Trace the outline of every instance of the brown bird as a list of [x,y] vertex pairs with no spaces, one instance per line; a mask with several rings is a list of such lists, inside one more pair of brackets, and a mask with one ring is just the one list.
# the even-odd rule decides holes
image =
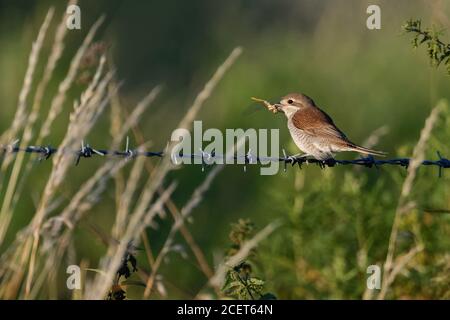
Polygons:
[[357,145],[349,140],[346,136],[334,123],[330,116],[318,107],[311,98],[303,94],[296,93],[292,93],[283,97],[280,102],[272,105],[266,104],[270,111],[284,113],[288,120],[288,128],[293,139],[298,148],[304,153],[303,157],[311,156],[319,160],[326,160],[333,157],[336,153],[344,151],[352,151],[370,155],[384,156],[386,153],[365,148]]

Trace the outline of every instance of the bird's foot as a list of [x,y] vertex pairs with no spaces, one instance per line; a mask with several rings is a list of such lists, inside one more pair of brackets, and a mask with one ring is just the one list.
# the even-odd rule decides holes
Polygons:
[[329,157],[329,158],[319,160],[318,163],[321,169],[324,169],[327,165],[328,167],[332,167],[336,164],[336,160],[332,157]]
[[309,160],[314,160],[315,158],[315,157],[309,154],[299,154],[292,156],[295,157],[299,163],[304,163],[309,164]]

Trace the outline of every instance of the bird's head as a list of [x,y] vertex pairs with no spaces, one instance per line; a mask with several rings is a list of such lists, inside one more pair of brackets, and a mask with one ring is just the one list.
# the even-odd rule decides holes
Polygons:
[[279,112],[283,112],[288,118],[300,109],[310,107],[315,105],[314,101],[306,95],[299,93],[291,93],[281,98],[280,102],[273,105]]

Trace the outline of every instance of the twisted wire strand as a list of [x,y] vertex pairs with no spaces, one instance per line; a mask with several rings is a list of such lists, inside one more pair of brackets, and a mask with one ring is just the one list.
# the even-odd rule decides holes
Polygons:
[[[179,153],[172,156],[173,163],[178,164],[179,160],[188,158],[193,159],[201,159],[202,171],[207,166],[219,163],[227,163],[226,160],[236,160],[238,164],[243,164],[245,172],[247,164],[265,164],[276,161],[283,163],[285,172],[288,165],[294,166],[297,165],[301,168],[303,164],[317,164],[322,168],[329,167],[333,167],[337,165],[350,165],[363,166],[369,168],[377,168],[384,165],[400,166],[406,168],[410,165],[411,158],[377,159],[371,156],[363,157],[351,160],[340,160],[332,158],[325,160],[320,160],[308,158],[300,156],[289,156],[283,151],[283,157],[259,157],[254,155],[249,152],[241,156],[235,155],[226,159],[225,155],[217,154],[213,151],[209,153],[200,150],[200,153],[188,154]],[[98,149],[93,147],[88,144],[81,143],[81,148],[77,150],[58,149],[51,146],[35,146],[19,147],[16,142],[11,145],[1,147],[3,154],[24,152],[39,155],[39,160],[49,160],[53,154],[60,152],[75,155],[76,157],[75,165],[78,165],[82,158],[90,158],[96,156],[112,156],[128,158],[132,158],[140,156],[149,157],[162,157],[165,155],[163,151],[144,151],[136,149],[130,149],[127,142],[126,150],[114,150]],[[444,157],[437,151],[438,160],[423,160],[421,166],[435,166],[439,168],[439,176],[442,176],[442,169],[450,168],[450,160]]]
[[[376,159],[372,156],[363,157],[351,160],[340,160],[332,158],[325,160],[321,160],[298,156],[288,156],[284,151],[284,157],[258,157],[249,153],[243,156],[233,156],[232,159],[241,161],[244,166],[244,172],[247,164],[266,164],[275,161],[282,162],[284,165],[284,171],[286,171],[288,165],[294,166],[297,165],[301,169],[303,164],[316,164],[322,168],[329,167],[333,167],[337,165],[350,165],[363,166],[369,168],[379,168],[380,166],[387,165],[400,166],[406,168],[409,166],[411,159],[409,158],[380,159]],[[183,158],[187,157],[193,159],[198,158],[202,159],[202,166],[213,164],[215,159],[224,159],[224,155],[218,155],[213,153],[207,153],[203,151],[199,154],[186,155],[180,154],[179,158]],[[423,160],[421,164],[423,166],[435,166],[439,168],[439,177],[442,177],[442,169],[450,168],[450,160],[444,157],[437,151],[438,160]]]

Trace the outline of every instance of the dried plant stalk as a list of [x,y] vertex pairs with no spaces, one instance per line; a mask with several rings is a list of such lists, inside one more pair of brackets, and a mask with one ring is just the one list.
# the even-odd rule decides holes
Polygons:
[[44,139],[50,134],[50,130],[53,123],[56,118],[60,113],[65,100],[67,92],[72,85],[78,72],[82,59],[93,40],[99,27],[101,26],[104,20],[104,16],[102,16],[94,24],[89,31],[82,44],[79,48],[72,61],[67,74],[64,80],[60,84],[58,88],[58,92],[52,101],[48,115],[46,120],[43,124],[39,134],[37,144],[41,144]]
[[27,115],[26,109],[27,105],[26,101],[31,90],[35,71],[39,60],[39,56],[47,33],[48,28],[53,17],[54,9],[52,6],[48,12],[40,29],[36,41],[33,43],[31,52],[29,57],[27,70],[26,71],[23,85],[19,95],[19,99],[17,109],[10,129],[0,139],[1,144],[5,144],[18,135],[18,133],[24,126]]
[[[120,240],[120,244],[116,250],[112,249],[108,252],[115,252],[107,265],[102,266],[107,270],[105,277],[97,277],[90,292],[88,292],[87,298],[94,299],[102,299],[106,294],[113,279],[114,275],[120,264],[128,244],[135,236],[147,208],[159,186],[161,185],[167,173],[171,170],[172,166],[170,161],[170,157],[164,157],[153,176],[147,182],[142,195],[129,221],[126,232]],[[236,48],[225,61],[217,70],[213,76],[203,89],[197,96],[192,105],[178,125],[179,128],[189,128],[206,100],[211,94],[212,91],[220,80],[242,52],[242,48]],[[174,144],[168,146],[168,153],[171,153]]]
[[[109,101],[109,97],[107,93],[107,88],[113,76],[113,72],[107,72],[91,92],[91,87],[82,95],[80,104],[74,103],[74,110],[70,116],[70,120],[67,132],[60,148],[62,150],[73,150],[80,140],[84,139],[95,123]],[[34,240],[31,254],[28,274],[25,289],[25,297],[30,293],[35,264],[36,257],[39,241],[40,228],[47,211],[46,209],[49,205],[57,189],[63,181],[69,167],[73,160],[66,156],[60,151],[53,159],[53,168],[45,188],[39,205],[36,213],[32,220],[33,236]]]
[[[425,157],[426,147],[432,131],[440,113],[444,111],[447,107],[447,102],[441,100],[432,111],[427,119],[426,119],[424,127],[421,132],[419,140],[413,151],[413,155],[408,168],[408,172],[403,184],[391,231],[389,242],[388,251],[384,265],[384,273],[381,290],[378,296],[378,299],[384,299],[391,284],[392,284],[400,270],[396,268],[396,264],[394,259],[399,226],[402,214],[407,210],[405,210],[409,205],[408,198],[410,194],[418,169]],[[408,255],[407,253],[408,261],[412,258],[410,254],[414,255],[422,250],[422,246],[420,244],[412,249]],[[402,268],[404,265],[404,259],[400,257],[400,260],[396,260],[402,262]]]
[[266,238],[279,226],[279,222],[272,222],[263,229],[256,234],[253,238],[245,242],[241,247],[238,252],[222,263],[218,267],[214,275],[209,281],[209,285],[219,291],[220,291],[223,285],[226,274],[229,269],[232,268],[244,260],[249,254],[260,242]]
[[[40,29],[36,40],[33,44],[29,59],[28,67],[26,73],[23,86],[19,96],[19,101],[16,113],[11,127],[6,134],[4,138],[0,139],[8,141],[18,134],[25,124],[27,115],[26,110],[27,105],[26,101],[32,86],[33,78],[36,67],[38,63],[40,52],[44,42],[48,28],[52,19],[55,10],[52,7],[48,12]],[[10,207],[14,194],[15,187],[20,173],[20,165],[16,165],[12,172],[7,185],[8,185],[2,205],[0,213],[0,245],[3,242],[5,235],[10,223],[12,213]],[[2,163],[2,171],[5,171],[9,164],[8,159]]]
[[[35,123],[38,118],[39,111],[41,108],[43,98],[49,82],[51,79],[55,68],[62,54],[64,46],[64,39],[67,32],[66,21],[66,14],[64,13],[60,23],[57,28],[50,55],[47,62],[42,78],[37,87],[32,106],[30,115],[29,115],[26,123],[21,145],[24,146],[28,145],[33,137],[33,128]],[[22,165],[25,155],[22,153],[17,156],[8,185],[7,195],[8,195],[3,203],[6,211],[10,215],[18,201],[24,185],[32,166],[30,161],[27,165],[23,171],[22,169]],[[5,218],[6,222],[2,223],[3,228],[7,229],[10,221],[10,216]],[[12,161],[12,157],[8,157],[3,164],[6,168],[9,164],[8,161]],[[4,233],[0,231],[0,244],[2,241]],[[74,4],[78,1],[70,1],[69,4]],[[22,176],[18,182],[20,172]],[[13,198],[11,199],[11,194],[13,194]],[[16,183],[18,187],[16,191]]]

